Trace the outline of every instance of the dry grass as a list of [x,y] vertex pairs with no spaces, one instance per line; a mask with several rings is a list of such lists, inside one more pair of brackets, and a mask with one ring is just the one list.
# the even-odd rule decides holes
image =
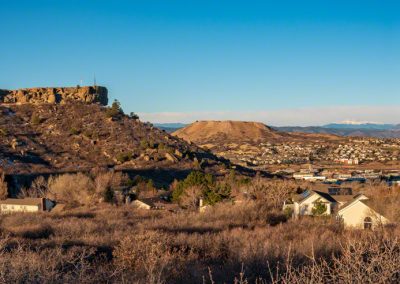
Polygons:
[[194,212],[172,213],[160,211],[141,211],[126,207],[102,206],[95,209],[81,208],[57,214],[21,214],[1,216],[0,265],[0,282],[67,283],[76,282],[93,283],[106,282],[121,283],[185,283],[220,282],[233,283],[235,278],[239,279],[242,271],[242,278],[251,283],[262,278],[264,282],[287,283],[321,282],[342,283],[351,281],[354,274],[364,281],[369,274],[362,274],[365,269],[375,270],[371,278],[377,280],[379,270],[384,272],[385,283],[397,275],[393,273],[398,267],[396,259],[400,246],[397,238],[400,234],[400,230],[393,227],[378,232],[344,231],[329,219],[309,218],[270,225],[270,216],[273,212],[267,205],[257,202],[250,202],[239,205],[221,204],[202,214]]
[[[128,206],[116,206],[103,203],[94,207],[79,207],[58,213],[0,215],[0,282],[49,283],[198,283],[265,283],[398,283],[399,276],[400,229],[395,226],[382,228],[378,231],[345,231],[330,218],[304,218],[297,220],[287,220],[278,207],[280,200],[295,190],[293,184],[257,181],[254,185],[246,185],[244,189],[238,186],[237,190],[245,190],[255,197],[237,204],[229,201],[215,205],[202,213],[187,210],[177,213],[162,211],[141,211]],[[270,191],[281,190],[280,199],[268,198]],[[396,191],[390,196],[397,199]]]

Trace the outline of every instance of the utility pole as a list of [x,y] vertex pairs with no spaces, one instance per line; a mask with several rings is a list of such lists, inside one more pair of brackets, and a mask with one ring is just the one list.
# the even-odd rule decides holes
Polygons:
[[96,76],[94,72],[94,83],[95,95],[97,95],[97,89]]

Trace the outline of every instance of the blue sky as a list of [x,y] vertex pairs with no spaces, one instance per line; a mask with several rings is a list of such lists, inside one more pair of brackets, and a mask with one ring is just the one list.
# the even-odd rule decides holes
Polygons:
[[77,85],[82,81],[84,85],[92,84],[95,73],[98,83],[109,88],[110,99],[119,98],[126,112],[135,111],[144,119],[154,122],[192,121],[196,119],[236,119],[257,120],[276,125],[298,125],[319,124],[343,120],[361,120],[392,123],[400,123],[400,10],[399,1],[223,1],[165,1],[105,1],[101,0],[15,1],[0,0],[0,63],[0,88]]

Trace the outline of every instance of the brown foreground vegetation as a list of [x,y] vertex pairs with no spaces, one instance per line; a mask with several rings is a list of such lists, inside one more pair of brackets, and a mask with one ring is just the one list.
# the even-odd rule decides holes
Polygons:
[[304,218],[300,220],[286,220],[285,216],[266,202],[249,201],[241,204],[218,204],[203,213],[191,212],[174,213],[162,211],[140,211],[127,206],[119,207],[103,204],[94,208],[82,207],[58,213],[4,215],[0,217],[0,282],[5,283],[198,283],[382,283],[398,282],[400,277],[400,229],[394,226],[383,228],[378,231],[344,231],[332,219],[318,218]]

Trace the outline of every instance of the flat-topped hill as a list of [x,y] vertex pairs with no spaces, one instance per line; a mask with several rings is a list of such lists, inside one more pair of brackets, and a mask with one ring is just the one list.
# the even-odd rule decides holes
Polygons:
[[200,143],[215,141],[219,140],[224,141],[261,141],[267,139],[277,139],[285,137],[285,133],[274,130],[262,123],[256,122],[234,121],[198,121],[174,132],[173,135],[182,138],[182,139],[196,143]]
[[50,87],[28,88],[13,90],[0,90],[0,103],[11,104],[16,104],[14,103],[22,104],[26,103],[35,104],[49,103],[54,104],[59,104],[74,101],[74,102],[95,103],[106,105],[108,104],[108,93],[107,88],[99,86],[78,86],[76,87]]
[[208,143],[219,145],[227,143],[264,142],[288,141],[317,140],[326,140],[328,141],[344,139],[343,138],[335,135],[322,133],[315,134],[307,133],[289,133],[276,130],[262,123],[258,122],[233,121],[227,120],[229,121],[198,121],[176,131],[171,134],[187,141],[193,142],[199,145],[204,145]]

